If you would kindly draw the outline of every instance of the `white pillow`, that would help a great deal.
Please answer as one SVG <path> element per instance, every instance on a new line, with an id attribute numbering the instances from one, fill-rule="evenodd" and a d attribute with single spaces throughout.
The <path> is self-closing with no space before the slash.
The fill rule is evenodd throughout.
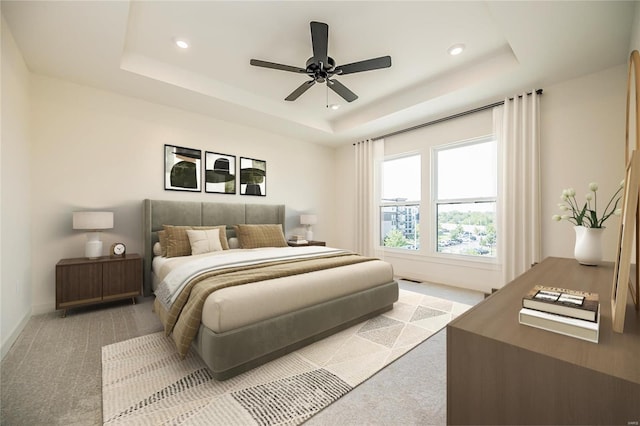
<path id="1" fill-rule="evenodd" d="M 217 229 L 201 230 L 186 230 L 190 242 L 192 255 L 200 254 L 223 250 L 220 240 L 219 231 L 221 230 Z"/>
<path id="2" fill-rule="evenodd" d="M 161 256 L 162 254 L 162 248 L 160 243 L 158 242 L 156 242 L 153 246 L 153 252 L 154 256 Z"/>

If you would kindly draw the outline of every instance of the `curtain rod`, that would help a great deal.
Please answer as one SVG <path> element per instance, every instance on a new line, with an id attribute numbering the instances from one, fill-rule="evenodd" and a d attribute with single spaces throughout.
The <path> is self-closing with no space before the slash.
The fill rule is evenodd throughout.
<path id="1" fill-rule="evenodd" d="M 397 131 L 373 138 L 371 140 L 378 140 L 408 132 L 439 123 L 471 114 L 499 106 L 504 104 L 504 100 L 502 101 L 496 102 L 476 108 L 431 121 L 429 122 L 420 124 L 412 127 Z M 540 95 L 543 93 L 543 89 L 538 89 L 533 92 L 528 92 L 527 95 L 531 95 L 533 93 Z M 523 95 L 518 95 L 519 99 Z M 509 98 L 509 100 L 513 100 L 515 98 Z M 356 143 L 352 144 L 356 146 Z"/>

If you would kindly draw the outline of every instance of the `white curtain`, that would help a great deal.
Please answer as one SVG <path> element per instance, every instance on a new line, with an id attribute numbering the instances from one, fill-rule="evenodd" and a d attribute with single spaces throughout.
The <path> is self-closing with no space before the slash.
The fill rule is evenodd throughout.
<path id="1" fill-rule="evenodd" d="M 494 126 L 501 151 L 502 181 L 500 196 L 499 220 L 501 224 L 500 243 L 504 285 L 530 268 L 532 264 L 540 261 L 541 253 L 541 237 L 540 164 L 539 95 L 532 91 L 530 95 L 526 93 L 505 99 L 504 106 L 494 108 Z"/>
<path id="2" fill-rule="evenodd" d="M 376 237 L 379 233 L 377 224 L 379 215 L 376 198 L 378 193 L 379 179 L 379 165 L 384 155 L 384 142 L 381 138 L 377 140 L 367 140 L 354 144 L 355 158 L 355 251 L 365 256 L 374 256 Z"/>

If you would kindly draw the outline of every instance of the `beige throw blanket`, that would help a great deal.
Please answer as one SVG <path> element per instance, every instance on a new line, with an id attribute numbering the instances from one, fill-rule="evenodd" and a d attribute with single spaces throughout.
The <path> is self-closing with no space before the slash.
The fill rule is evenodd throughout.
<path id="1" fill-rule="evenodd" d="M 187 283 L 174 303 L 168 309 L 156 298 L 154 308 L 163 323 L 166 335 L 171 335 L 176 344 L 179 354 L 184 358 L 200 327 L 204 302 L 210 294 L 219 289 L 232 286 L 272 279 L 369 261 L 374 259 L 350 253 L 342 252 L 320 256 L 310 259 L 294 259 L 282 261 L 269 262 L 255 265 L 235 267 L 207 272 L 192 279 Z"/>

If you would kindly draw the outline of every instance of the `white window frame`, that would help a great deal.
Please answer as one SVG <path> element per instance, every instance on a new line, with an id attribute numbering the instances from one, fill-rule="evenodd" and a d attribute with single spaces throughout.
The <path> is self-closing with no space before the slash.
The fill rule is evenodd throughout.
<path id="1" fill-rule="evenodd" d="M 438 251 L 438 206 L 441 204 L 460 204 L 493 202 L 496 207 L 495 227 L 497 236 L 501 235 L 501 230 L 499 226 L 499 191 L 501 178 L 500 173 L 499 144 L 495 135 L 488 135 L 479 137 L 435 146 L 431 148 L 431 192 L 433 195 L 431 198 L 431 226 L 432 232 L 430 233 L 428 246 L 430 254 L 442 258 L 461 259 L 459 260 L 492 263 L 498 263 L 500 250 L 499 241 L 499 237 L 496 238 L 496 255 L 492 257 L 486 256 L 450 253 L 446 253 Z M 479 144 L 489 142 L 496 142 L 496 195 L 493 197 L 475 197 L 448 199 L 438 199 L 438 167 L 437 154 L 441 151 Z"/>

